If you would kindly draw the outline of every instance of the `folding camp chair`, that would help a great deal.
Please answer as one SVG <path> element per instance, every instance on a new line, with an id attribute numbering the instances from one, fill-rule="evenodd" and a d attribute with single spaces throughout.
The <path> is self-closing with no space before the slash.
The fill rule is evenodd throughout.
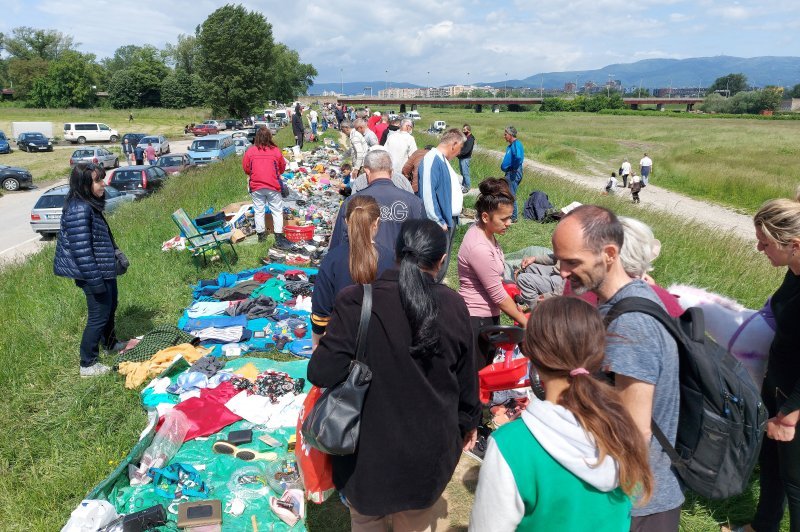
<path id="1" fill-rule="evenodd" d="M 230 233 L 224 236 L 219 236 L 213 231 L 201 231 L 182 208 L 176 211 L 172 214 L 172 218 L 183 234 L 187 238 L 186 246 L 189 251 L 196 266 L 199 270 L 199 262 L 202 257 L 203 265 L 207 265 L 206 253 L 217 251 L 230 270 L 231 264 L 223 249 L 223 244 L 227 243 L 230 247 L 233 254 L 234 258 L 238 260 L 238 255 L 230 239 Z"/>

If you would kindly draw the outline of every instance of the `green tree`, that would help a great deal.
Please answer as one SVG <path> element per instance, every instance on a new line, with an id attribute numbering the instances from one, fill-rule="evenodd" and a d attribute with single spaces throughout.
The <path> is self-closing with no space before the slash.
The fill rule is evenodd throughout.
<path id="1" fill-rule="evenodd" d="M 153 46 L 149 45 L 142 46 L 129 45 L 118 48 L 115 52 L 113 57 L 104 59 L 103 63 L 111 79 L 108 84 L 109 102 L 114 108 L 122 108 L 152 106 L 159 106 L 161 102 L 161 92 L 162 82 L 170 72 L 169 68 L 165 65 L 161 52 Z"/>
<path id="2" fill-rule="evenodd" d="M 56 59 L 64 52 L 68 50 L 74 50 L 79 43 L 75 43 L 72 37 L 55 30 L 44 30 L 25 26 L 13 28 L 11 36 L 3 36 L 3 47 L 12 57 L 23 60 L 37 59 L 52 60 Z"/>
<path id="3" fill-rule="evenodd" d="M 161 91 L 161 103 L 163 107 L 172 108 L 181 108 L 199 105 L 203 104 L 203 96 L 200 78 L 195 75 L 190 75 L 182 70 L 177 70 L 165 78 L 162 84 Z"/>
<path id="4" fill-rule="evenodd" d="M 291 101 L 299 94 L 305 94 L 317 73 L 316 69 L 310 64 L 304 64 L 299 61 L 299 53 L 278 42 L 273 48 L 273 61 L 268 73 L 269 81 L 267 93 L 270 99 L 281 101 Z"/>
<path id="5" fill-rule="evenodd" d="M 226 112 L 232 116 L 243 116 L 269 98 L 269 86 L 276 81 L 270 79 L 270 70 L 273 64 L 273 39 L 271 26 L 262 14 L 249 11 L 240 5 L 235 6 L 229 4 L 216 10 L 197 28 L 197 54 L 196 59 L 198 71 L 203 80 L 208 102 L 214 113 Z"/>
<path id="6" fill-rule="evenodd" d="M 721 93 L 727 96 L 733 96 L 748 89 L 748 84 L 746 75 L 741 73 L 735 74 L 732 73 L 716 79 L 712 85 L 708 89 L 707 94 L 717 93 Z"/>
<path id="7" fill-rule="evenodd" d="M 167 44 L 163 52 L 168 65 L 173 66 L 176 71 L 183 71 L 190 75 L 196 73 L 196 66 L 197 44 L 196 37 L 192 35 L 179 34 L 177 44 Z"/>
<path id="8" fill-rule="evenodd" d="M 13 57 L 7 60 L 7 68 L 9 80 L 13 83 L 13 87 L 15 91 L 15 99 L 21 100 L 25 100 L 35 80 L 40 77 L 43 77 L 48 68 L 49 62 L 39 57 L 26 60 Z"/>
<path id="9" fill-rule="evenodd" d="M 790 98 L 800 98 L 800 84 L 799 84 L 794 85 L 794 86 L 789 93 Z"/>
<path id="10" fill-rule="evenodd" d="M 91 54 L 83 54 L 73 51 L 65 51 L 57 60 L 50 62 L 46 75 L 34 80 L 28 99 L 29 103 L 35 107 L 90 107 L 95 103 L 96 77 L 94 66 L 95 55 Z"/>

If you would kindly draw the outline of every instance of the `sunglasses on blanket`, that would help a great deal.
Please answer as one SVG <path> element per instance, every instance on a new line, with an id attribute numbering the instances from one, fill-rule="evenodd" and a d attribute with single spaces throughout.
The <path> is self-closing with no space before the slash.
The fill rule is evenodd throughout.
<path id="1" fill-rule="evenodd" d="M 214 451 L 220 454 L 232 455 L 244 461 L 251 461 L 257 459 L 270 460 L 274 460 L 277 458 L 277 454 L 273 452 L 262 453 L 247 449 L 241 449 L 232 443 L 225 441 L 219 441 L 214 443 L 212 447 Z"/>

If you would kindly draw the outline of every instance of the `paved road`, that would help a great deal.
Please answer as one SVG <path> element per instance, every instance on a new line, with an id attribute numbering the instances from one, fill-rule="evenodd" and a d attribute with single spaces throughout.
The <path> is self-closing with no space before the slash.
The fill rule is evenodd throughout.
<path id="1" fill-rule="evenodd" d="M 21 262 L 28 256 L 38 251 L 53 239 L 44 239 L 30 228 L 30 212 L 38 199 L 45 191 L 57 185 L 67 183 L 66 179 L 40 185 L 35 189 L 6 193 L 0 199 L 0 254 L 0 269 L 10 264 Z M 170 140 L 170 148 L 172 153 L 181 153 L 186 151 L 192 139 Z M 123 167 L 127 163 L 122 162 Z"/>

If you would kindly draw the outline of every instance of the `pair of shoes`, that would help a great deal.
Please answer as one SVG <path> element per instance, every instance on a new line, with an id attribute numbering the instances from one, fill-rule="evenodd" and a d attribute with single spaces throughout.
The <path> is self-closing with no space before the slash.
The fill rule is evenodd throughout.
<path id="1" fill-rule="evenodd" d="M 470 189 L 470 187 L 466 186 L 462 186 L 462 194 L 465 194 L 469 193 Z"/>
<path id="2" fill-rule="evenodd" d="M 268 256 L 261 260 L 263 263 L 268 264 L 275 262 L 281 262 L 285 260 L 287 255 L 282 251 L 271 248 L 268 252 Z"/>
<path id="3" fill-rule="evenodd" d="M 467 455 L 471 456 L 477 460 L 482 463 L 484 458 L 488 443 L 487 439 L 484 435 L 479 435 L 476 442 L 474 447 L 469 451 L 464 451 Z"/>
<path id="4" fill-rule="evenodd" d="M 310 257 L 299 254 L 289 253 L 286 258 L 285 262 L 287 265 L 300 266 L 306 266 L 310 264 Z"/>
<path id="5" fill-rule="evenodd" d="M 258 237 L 258 241 L 259 243 L 267 241 L 266 240 L 266 233 L 264 232 L 260 232 L 262 233 L 257 233 Z"/>
<path id="6" fill-rule="evenodd" d="M 287 239 L 283 233 L 275 233 L 275 241 L 272 248 L 289 251 L 293 250 L 295 244 Z"/>
<path id="7" fill-rule="evenodd" d="M 110 367 L 100 363 L 96 363 L 91 366 L 85 367 L 80 367 L 80 377 L 91 377 L 103 375 L 108 373 L 112 370 Z"/>

